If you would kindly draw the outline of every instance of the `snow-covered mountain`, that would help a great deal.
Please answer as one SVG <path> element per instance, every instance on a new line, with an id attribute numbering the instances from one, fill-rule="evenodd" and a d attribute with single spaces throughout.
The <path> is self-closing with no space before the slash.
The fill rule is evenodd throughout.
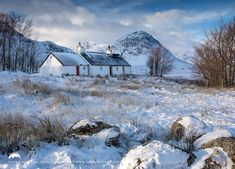
<path id="1" fill-rule="evenodd" d="M 87 42 L 81 42 L 81 46 L 86 50 L 89 51 L 104 52 L 105 52 L 108 45 L 104 44 L 96 44 L 95 42 L 89 41 Z"/>
<path id="2" fill-rule="evenodd" d="M 117 40 L 112 46 L 112 47 L 114 51 L 119 53 L 123 53 L 123 57 L 132 65 L 132 69 L 133 73 L 140 74 L 145 74 L 149 72 L 149 70 L 146 65 L 146 63 L 152 49 L 156 47 L 165 48 L 162 44 L 151 35 L 144 31 L 137 31 L 132 33 L 131 33 L 124 36 Z M 167 48 L 167 57 L 171 58 L 173 61 L 173 67 L 172 71 L 166 76 L 173 77 L 190 78 L 191 74 L 191 64 L 188 63 L 175 57 Z"/>

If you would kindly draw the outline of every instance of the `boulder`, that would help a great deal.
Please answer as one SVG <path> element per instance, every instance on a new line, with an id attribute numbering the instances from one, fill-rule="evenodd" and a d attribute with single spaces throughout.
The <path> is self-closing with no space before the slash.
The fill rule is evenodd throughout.
<path id="1" fill-rule="evenodd" d="M 217 147 L 212 147 L 214 148 L 207 148 L 202 150 L 198 150 L 195 154 L 197 157 L 197 158 L 194 163 L 189 167 L 192 169 L 232 169 L 233 162 L 232 161 L 226 152 L 221 148 Z"/>
<path id="2" fill-rule="evenodd" d="M 174 122 L 171 129 L 171 136 L 173 139 L 180 140 L 190 140 L 194 141 L 195 140 L 199 137 L 206 133 L 207 127 L 205 123 L 197 118 L 193 116 L 183 116 L 185 117 L 181 117 Z"/>
<path id="3" fill-rule="evenodd" d="M 220 147 L 226 152 L 233 162 L 234 164 L 235 162 L 235 139 L 229 131 L 220 129 L 222 130 L 217 130 L 206 134 L 199 138 L 194 142 L 194 148 L 197 149 L 203 149 L 215 147 Z"/>
<path id="4" fill-rule="evenodd" d="M 161 169 L 166 168 L 172 168 L 176 169 L 187 168 L 187 162 L 188 154 L 179 150 L 174 148 L 167 144 L 165 144 L 159 141 L 153 141 L 145 145 L 141 145 L 129 151 L 123 158 L 120 163 L 119 168 L 120 169 L 134 169 L 138 168 L 145 169 L 153 169 L 157 168 Z"/>
<path id="5" fill-rule="evenodd" d="M 104 122 L 100 121 L 94 121 L 87 119 L 85 120 L 83 120 L 75 122 L 74 125 L 72 125 L 68 132 L 69 137 L 70 136 L 74 136 L 77 137 L 75 136 L 86 135 L 92 135 L 101 131 L 101 130 L 113 127 L 113 126 L 110 125 Z"/>
<path id="6" fill-rule="evenodd" d="M 108 146 L 112 146 L 119 147 L 120 145 L 120 130 L 118 127 L 110 125 L 101 121 L 83 120 L 77 122 L 69 129 L 68 134 L 69 136 L 77 138 L 75 137 L 77 137 L 84 141 L 85 142 L 93 142 L 94 145 L 99 144 L 105 143 Z"/>

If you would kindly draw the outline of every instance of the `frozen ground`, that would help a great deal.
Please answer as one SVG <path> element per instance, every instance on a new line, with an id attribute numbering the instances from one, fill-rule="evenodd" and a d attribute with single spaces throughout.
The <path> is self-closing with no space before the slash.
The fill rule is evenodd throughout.
<path id="1" fill-rule="evenodd" d="M 60 78 L 50 76 L 30 75 L 19 73 L 0 72 L 0 112 L 9 113 L 21 113 L 27 116 L 34 114 L 42 115 L 43 114 L 57 118 L 63 119 L 63 122 L 69 127 L 76 121 L 86 119 L 92 119 L 104 121 L 110 124 L 118 126 L 122 132 L 130 133 L 140 126 L 146 128 L 146 132 L 150 129 L 153 131 L 155 140 L 166 141 L 170 128 L 174 121 L 179 117 L 187 115 L 193 115 L 204 121 L 209 128 L 214 130 L 223 128 L 228 130 L 235 136 L 235 89 L 205 89 L 197 87 L 193 85 L 182 85 L 161 79 L 141 77 L 124 81 L 113 78 L 107 80 L 95 78 L 73 77 Z M 85 146 L 76 146 L 76 143 L 65 146 L 58 146 L 54 144 L 43 144 L 37 151 L 27 155 L 22 152 L 18 152 L 21 157 L 19 160 L 18 154 L 13 155 L 15 160 L 10 159 L 6 156 L 0 155 L 0 168 L 86 168 L 117 168 L 126 151 L 121 148 L 108 147 L 100 143 L 94 143 L 97 136 L 92 137 Z M 47 95 L 22 86 L 22 82 L 29 80 L 33 83 L 42 86 L 43 90 L 56 90 L 57 92 Z"/>

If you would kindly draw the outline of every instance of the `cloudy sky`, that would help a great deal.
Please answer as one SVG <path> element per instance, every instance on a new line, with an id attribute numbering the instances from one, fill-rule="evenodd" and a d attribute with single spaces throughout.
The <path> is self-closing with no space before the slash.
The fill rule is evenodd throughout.
<path id="1" fill-rule="evenodd" d="M 26 15 L 33 20 L 34 28 L 33 39 L 42 40 L 50 40 L 56 43 L 67 47 L 74 48 L 79 41 L 92 41 L 98 43 L 111 44 L 120 37 L 137 30 L 143 30 L 151 34 L 157 39 L 174 54 L 179 57 L 188 52 L 192 52 L 192 47 L 203 41 L 204 31 L 208 29 L 216 26 L 221 17 L 228 22 L 235 14 L 235 0 L 146 0 L 0 0 L 0 12 L 15 12 Z"/>

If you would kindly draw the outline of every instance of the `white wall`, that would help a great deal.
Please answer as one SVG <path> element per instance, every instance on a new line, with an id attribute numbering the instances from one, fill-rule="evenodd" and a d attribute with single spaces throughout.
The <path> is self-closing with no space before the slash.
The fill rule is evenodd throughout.
<path id="1" fill-rule="evenodd" d="M 112 74 L 115 75 L 123 75 L 124 71 L 123 73 L 123 66 L 112 66 Z"/>
<path id="2" fill-rule="evenodd" d="M 90 75 L 95 76 L 99 75 L 103 76 L 111 74 L 109 72 L 109 66 L 90 66 Z"/>
<path id="3" fill-rule="evenodd" d="M 76 75 L 77 75 L 77 70 L 76 66 L 65 66 L 63 69 L 63 74 Z M 80 75 L 82 76 L 86 76 L 88 75 L 89 67 L 88 65 L 79 65 L 79 77 Z"/>
<path id="4" fill-rule="evenodd" d="M 57 76 L 61 76 L 63 72 L 63 65 L 52 55 L 50 55 L 45 61 L 41 67 L 39 69 L 39 73 L 46 74 L 51 74 Z"/>
<path id="5" fill-rule="evenodd" d="M 63 74 L 66 75 L 66 74 L 71 75 L 76 75 L 76 66 L 64 66 L 63 69 Z"/>
<path id="6" fill-rule="evenodd" d="M 89 72 L 89 66 L 87 65 L 81 65 L 83 66 L 79 66 L 79 74 L 82 75 L 87 76 Z"/>
<path id="7" fill-rule="evenodd" d="M 131 67 L 129 66 L 125 66 L 124 69 L 124 74 L 127 75 L 131 74 Z"/>

